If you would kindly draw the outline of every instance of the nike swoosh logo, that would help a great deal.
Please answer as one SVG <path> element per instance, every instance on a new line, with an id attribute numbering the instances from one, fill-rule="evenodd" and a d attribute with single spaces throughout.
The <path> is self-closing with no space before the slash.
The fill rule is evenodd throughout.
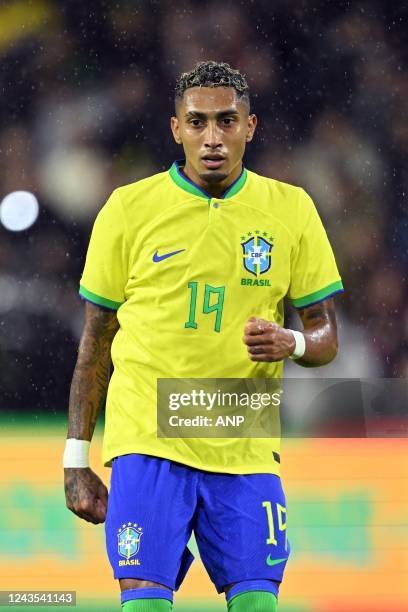
<path id="1" fill-rule="evenodd" d="M 287 560 L 287 558 L 275 559 L 271 559 L 270 553 L 266 559 L 266 564 L 269 566 L 273 566 Z"/>
<path id="2" fill-rule="evenodd" d="M 187 249 L 181 249 L 179 250 L 161 255 L 158 255 L 158 252 L 156 251 L 153 256 L 152 260 L 156 263 L 166 259 L 170 257 L 186 250 Z"/>

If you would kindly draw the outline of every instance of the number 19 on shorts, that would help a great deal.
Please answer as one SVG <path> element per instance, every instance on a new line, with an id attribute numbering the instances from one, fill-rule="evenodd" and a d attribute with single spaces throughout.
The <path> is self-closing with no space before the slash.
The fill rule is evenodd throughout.
<path id="1" fill-rule="evenodd" d="M 272 544 L 276 546 L 279 544 L 276 538 L 277 531 L 286 531 L 286 508 L 278 503 L 275 504 L 276 508 L 277 526 L 274 520 L 274 516 L 272 510 L 272 503 L 269 501 L 263 501 L 262 505 L 265 509 L 267 517 L 268 529 L 268 537 L 266 540 L 266 544 Z M 285 550 L 287 546 L 286 543 L 286 532 L 285 535 Z"/>

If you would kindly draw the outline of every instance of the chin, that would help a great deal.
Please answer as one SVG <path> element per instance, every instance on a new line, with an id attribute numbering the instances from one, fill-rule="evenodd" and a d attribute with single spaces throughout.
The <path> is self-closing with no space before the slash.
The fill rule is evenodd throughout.
<path id="1" fill-rule="evenodd" d="M 199 174 L 201 180 L 207 183 L 217 183 L 221 182 L 227 178 L 228 174 L 224 172 L 211 171 L 209 172 Z"/>

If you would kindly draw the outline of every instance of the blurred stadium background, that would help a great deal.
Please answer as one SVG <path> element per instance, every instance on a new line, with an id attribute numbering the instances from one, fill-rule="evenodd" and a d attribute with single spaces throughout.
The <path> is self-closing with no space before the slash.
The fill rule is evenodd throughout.
<path id="1" fill-rule="evenodd" d="M 246 166 L 260 173 L 305 187 L 315 200 L 333 244 L 347 293 L 337 299 L 342 352 L 334 364 L 319 370 L 319 377 L 408 377 L 408 315 L 407 98 L 407 8 L 403 2 L 314 2 L 306 0 L 203 1 L 88 2 L 84 0 L 7 0 L 0 3 L 0 412 L 3 437 L 0 518 L 0 588 L 76 588 L 87 610 L 95 600 L 100 611 L 117 608 L 117 590 L 103 552 L 103 529 L 78 522 L 64 507 L 60 467 L 69 389 L 83 318 L 83 307 L 77 292 L 92 221 L 109 194 L 117 186 L 168 168 L 182 152 L 173 144 L 168 126 L 175 78 L 199 59 L 224 60 L 246 73 L 252 90 L 252 104 L 261 124 L 246 157 Z M 311 612 L 397 612 L 408 609 L 407 451 L 403 441 L 337 441 L 331 444 L 309 441 L 284 442 L 284 465 L 294 554 L 282 592 L 282 611 Z M 180 610 L 222 610 L 200 563 L 196 563 L 180 597 Z M 39 218 L 30 217 L 21 198 L 3 200 L 15 191 L 33 192 L 39 203 Z M 99 465 L 100 428 L 94 446 L 94 468 Z M 26 218 L 31 225 L 21 232 L 11 230 Z M 110 473 L 99 469 L 107 482 Z"/>

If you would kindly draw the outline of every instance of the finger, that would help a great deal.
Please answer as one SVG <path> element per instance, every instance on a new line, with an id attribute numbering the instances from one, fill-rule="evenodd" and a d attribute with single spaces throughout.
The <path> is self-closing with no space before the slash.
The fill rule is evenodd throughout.
<path id="1" fill-rule="evenodd" d="M 107 505 L 104 501 L 100 499 L 96 499 L 95 504 L 94 514 L 95 518 L 97 518 L 99 522 L 104 522 L 106 518 L 107 509 Z"/>
<path id="2" fill-rule="evenodd" d="M 277 362 L 282 360 L 282 357 L 276 358 L 278 357 L 272 357 L 272 356 L 265 353 L 261 353 L 263 354 L 252 355 L 248 355 L 251 361 L 262 362 Z"/>
<path id="3" fill-rule="evenodd" d="M 99 522 L 99 514 L 96 510 L 96 502 L 98 498 L 96 494 L 92 494 L 92 496 L 85 497 L 74 506 L 75 512 L 86 520 L 90 520 L 92 522 Z"/>
<path id="4" fill-rule="evenodd" d="M 274 360 L 270 358 L 270 356 L 265 353 L 260 353 L 258 354 L 250 354 L 248 355 L 250 360 L 252 361 L 267 362 L 273 361 Z"/>
<path id="5" fill-rule="evenodd" d="M 106 516 L 107 504 L 101 499 L 96 495 L 90 499 L 85 502 L 78 508 L 81 517 L 95 524 L 97 524 L 105 521 Z"/>
<path id="6" fill-rule="evenodd" d="M 82 518 L 94 524 L 98 524 L 105 521 L 105 514 L 100 506 L 100 501 L 97 499 L 95 499 L 92 507 L 87 509 L 86 511 L 82 511 L 81 514 Z"/>
<path id="7" fill-rule="evenodd" d="M 255 320 L 247 323 L 245 327 L 244 332 L 246 334 L 252 335 L 256 335 L 263 334 L 265 329 L 265 321 L 261 319 L 257 319 Z"/>
<path id="8" fill-rule="evenodd" d="M 255 317 L 253 321 L 247 323 L 245 329 L 245 333 L 248 333 L 252 335 L 261 334 L 265 333 L 265 331 L 271 331 L 278 330 L 279 326 L 275 322 Z"/>
<path id="9" fill-rule="evenodd" d="M 69 508 L 75 515 L 82 519 L 92 523 L 97 524 L 97 522 L 92 515 L 88 513 L 83 510 L 77 510 L 74 508 Z"/>
<path id="10" fill-rule="evenodd" d="M 248 353 L 252 355 L 265 354 L 265 346 L 262 346 L 258 345 L 256 346 L 252 346 L 248 347 Z"/>
<path id="11" fill-rule="evenodd" d="M 98 495 L 99 499 L 100 499 L 107 504 L 108 500 L 108 490 L 104 484 L 102 483 L 99 488 L 98 491 Z"/>
<path id="12" fill-rule="evenodd" d="M 99 518 L 89 515 L 86 516 L 88 517 L 83 517 L 86 521 L 95 525 L 105 522 L 98 519 Z"/>
<path id="13" fill-rule="evenodd" d="M 92 523 L 93 524 L 98 524 L 102 521 L 100 521 L 96 517 L 90 514 L 82 514 L 81 517 L 82 518 L 88 522 Z"/>
<path id="14" fill-rule="evenodd" d="M 264 334 L 262 335 L 244 335 L 243 337 L 243 341 L 247 346 L 264 345 L 273 344 L 273 336 L 268 335 Z"/>

